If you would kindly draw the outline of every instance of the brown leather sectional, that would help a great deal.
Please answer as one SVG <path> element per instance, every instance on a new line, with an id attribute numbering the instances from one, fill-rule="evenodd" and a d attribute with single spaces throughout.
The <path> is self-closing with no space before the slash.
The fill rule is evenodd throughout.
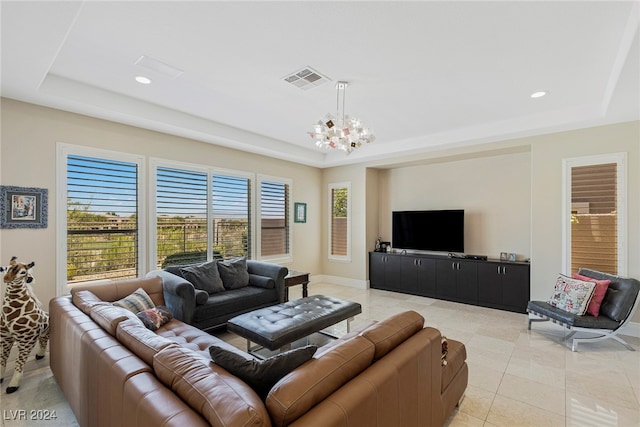
<path id="1" fill-rule="evenodd" d="M 142 286 L 157 305 L 164 305 L 161 278 L 156 277 L 74 288 L 72 295 L 53 298 L 50 303 L 50 357 L 51 369 L 81 426 L 257 426 L 389 426 L 442 426 L 462 397 L 467 385 L 468 375 L 465 346 L 459 342 L 449 339 L 446 367 L 441 364 L 441 335 L 438 330 L 423 326 L 424 320 L 417 312 L 404 312 L 348 335 L 317 351 L 313 358 L 284 377 L 274 386 L 264 401 L 245 383 L 211 361 L 208 351 L 210 345 L 221 342 L 218 338 L 175 319 L 153 332 L 145 328 L 132 314 L 107 302 L 120 299 Z"/>

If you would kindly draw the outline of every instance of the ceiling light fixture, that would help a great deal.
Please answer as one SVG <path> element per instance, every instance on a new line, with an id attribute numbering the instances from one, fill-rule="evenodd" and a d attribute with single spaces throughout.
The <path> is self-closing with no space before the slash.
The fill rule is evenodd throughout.
<path id="1" fill-rule="evenodd" d="M 530 95 L 532 99 L 533 98 L 538 98 L 543 97 L 548 93 L 545 91 L 537 91 L 539 92 L 535 92 Z"/>
<path id="2" fill-rule="evenodd" d="M 361 147 L 363 143 L 369 143 L 375 141 L 375 136 L 372 131 L 361 123 L 359 119 L 345 115 L 346 93 L 346 89 L 349 83 L 340 81 L 336 84 L 337 98 L 336 115 L 329 113 L 322 119 L 313 125 L 313 131 L 309 133 L 311 137 L 316 140 L 316 146 L 325 149 L 338 149 L 343 150 L 346 154 L 350 154 L 354 149 Z"/>
<path id="3" fill-rule="evenodd" d="M 144 76 L 136 76 L 135 79 L 138 83 L 147 85 L 151 83 L 153 81 L 149 78 Z"/>

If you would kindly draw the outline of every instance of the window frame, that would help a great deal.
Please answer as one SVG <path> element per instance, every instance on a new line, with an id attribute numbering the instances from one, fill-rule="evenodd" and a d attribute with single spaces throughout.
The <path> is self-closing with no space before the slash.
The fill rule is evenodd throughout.
<path id="1" fill-rule="evenodd" d="M 144 156 L 101 149 L 74 145 L 58 142 L 57 146 L 56 159 L 58 170 L 56 181 L 57 194 L 56 201 L 56 239 L 57 243 L 56 258 L 56 273 L 57 281 L 56 290 L 58 295 L 68 294 L 74 285 L 67 285 L 67 198 L 68 194 L 67 187 L 67 160 L 69 155 L 88 157 L 122 162 L 135 163 L 137 167 L 137 185 L 138 221 L 137 238 L 138 242 L 137 265 L 138 278 L 148 269 L 147 259 L 144 255 L 147 251 L 147 230 L 145 222 L 147 215 L 147 204 L 145 198 L 147 193 L 145 182 L 146 172 Z M 107 278 L 90 282 L 92 283 L 105 282 Z"/>
<path id="2" fill-rule="evenodd" d="M 292 221 L 294 213 L 292 199 L 293 189 L 292 180 L 287 178 L 258 174 L 256 181 L 255 215 L 256 231 L 255 250 L 257 254 L 257 259 L 268 262 L 280 264 L 287 264 L 293 262 L 293 226 Z M 262 182 L 268 182 L 288 185 L 286 221 L 285 227 L 288 229 L 287 238 L 288 253 L 267 256 L 263 256 L 261 252 L 262 238 Z"/>
<path id="3" fill-rule="evenodd" d="M 352 241 L 351 237 L 352 207 L 352 201 L 351 182 L 347 181 L 342 182 L 328 183 L 328 194 L 327 198 L 328 202 L 327 221 L 328 226 L 327 245 L 328 243 L 327 251 L 329 261 L 346 262 L 351 262 L 351 252 Z M 347 244 L 346 242 L 347 255 L 336 255 L 332 254 L 332 239 L 333 231 L 332 227 L 333 209 L 333 189 L 347 188 Z"/>
<path id="4" fill-rule="evenodd" d="M 563 159 L 562 164 L 562 263 L 562 270 L 566 275 L 571 275 L 572 247 L 571 220 L 572 204 L 571 198 L 572 192 L 572 168 L 576 167 L 615 163 L 617 167 L 617 198 L 616 202 L 617 216 L 617 274 L 621 276 L 627 275 L 628 263 L 628 235 L 627 220 L 628 216 L 627 205 L 627 152 L 614 153 L 579 157 Z"/>

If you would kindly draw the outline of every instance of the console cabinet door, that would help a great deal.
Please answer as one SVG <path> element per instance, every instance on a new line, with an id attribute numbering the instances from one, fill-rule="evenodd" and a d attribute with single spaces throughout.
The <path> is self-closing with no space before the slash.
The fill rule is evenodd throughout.
<path id="1" fill-rule="evenodd" d="M 471 304 L 477 304 L 478 300 L 477 263 L 472 261 L 462 261 L 458 263 L 458 267 L 456 271 L 456 297 L 458 301 Z"/>
<path id="2" fill-rule="evenodd" d="M 412 294 L 431 297 L 435 296 L 435 260 L 427 258 L 410 256 L 411 255 L 401 255 L 401 283 L 402 291 Z"/>
<path id="3" fill-rule="evenodd" d="M 502 309 L 524 313 L 529 299 L 529 292 L 530 284 L 529 273 L 530 269 L 528 265 L 503 263 L 489 263 L 478 265 L 478 303 L 484 306 Z"/>
<path id="4" fill-rule="evenodd" d="M 370 252 L 370 273 L 369 278 L 371 287 L 378 289 L 401 291 L 400 266 L 400 257 L 384 253 Z"/>

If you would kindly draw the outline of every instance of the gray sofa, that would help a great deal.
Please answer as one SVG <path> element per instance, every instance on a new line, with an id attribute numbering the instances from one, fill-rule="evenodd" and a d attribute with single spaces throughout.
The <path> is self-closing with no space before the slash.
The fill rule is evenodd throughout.
<path id="1" fill-rule="evenodd" d="M 183 269 L 191 266 L 170 266 L 162 270 L 155 270 L 148 273 L 145 277 L 153 277 L 158 276 L 162 278 L 164 297 L 166 304 L 177 319 L 203 330 L 208 330 L 224 326 L 228 320 L 236 316 L 256 309 L 278 304 L 284 301 L 284 277 L 288 274 L 288 269 L 279 265 L 260 261 L 247 260 L 246 264 L 249 277 L 249 284 L 240 288 L 227 290 L 215 293 L 209 293 L 197 288 L 194 284 L 185 278 Z"/>

